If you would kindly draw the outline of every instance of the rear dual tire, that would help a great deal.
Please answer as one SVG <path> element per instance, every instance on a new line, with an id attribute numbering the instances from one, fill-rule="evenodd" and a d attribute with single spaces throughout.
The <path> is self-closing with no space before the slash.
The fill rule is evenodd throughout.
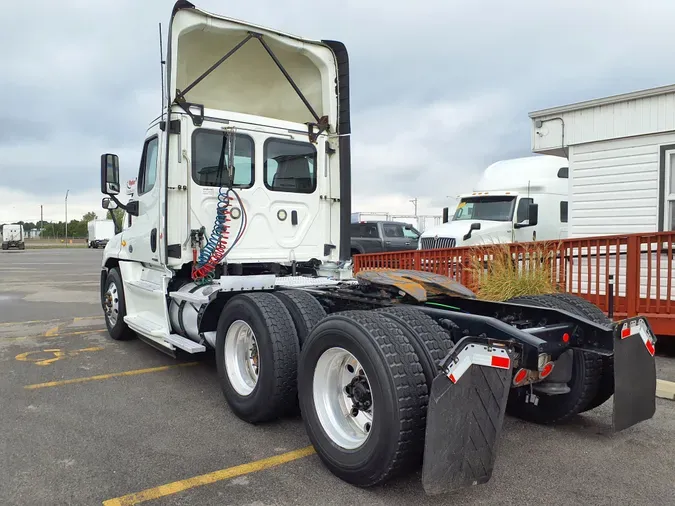
<path id="1" fill-rule="evenodd" d="M 344 481 L 362 487 L 374 486 L 420 465 L 423 455 L 428 390 L 424 372 L 414 348 L 397 323 L 384 314 L 372 311 L 349 311 L 327 316 L 308 336 L 301 353 L 298 372 L 299 400 L 306 431 L 320 458 L 330 471 Z M 355 389 L 354 380 L 358 384 L 362 395 L 349 398 L 343 394 L 348 385 Z M 362 412 L 373 420 L 369 427 L 357 419 Z M 362 408 L 367 404 L 363 397 L 370 398 L 371 407 L 352 413 L 358 402 Z M 355 371 L 340 372 L 339 368 L 351 366 Z M 351 382 L 343 385 L 351 377 Z"/>
<path id="2" fill-rule="evenodd" d="M 602 360 L 598 355 L 577 350 L 573 350 L 572 378 L 567 384 L 570 389 L 569 393 L 558 395 L 539 395 L 537 405 L 525 401 L 530 388 L 528 386 L 512 389 L 509 396 L 507 411 L 510 415 L 539 424 L 551 424 L 564 422 L 576 415 L 604 403 L 613 393 L 613 374 L 605 371 Z M 575 296 L 558 294 L 516 297 L 508 302 L 563 310 L 596 322 L 600 319 L 599 309 Z M 606 387 L 611 382 L 611 391 Z"/>

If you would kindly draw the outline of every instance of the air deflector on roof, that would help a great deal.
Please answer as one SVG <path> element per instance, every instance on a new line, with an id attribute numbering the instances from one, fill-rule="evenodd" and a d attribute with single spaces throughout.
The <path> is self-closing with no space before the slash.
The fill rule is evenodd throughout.
<path id="1" fill-rule="evenodd" d="M 311 115 L 314 121 L 303 122 L 308 126 L 308 136 L 312 142 L 316 142 L 318 135 L 329 128 L 328 115 L 320 116 L 280 60 L 268 42 L 263 34 L 250 31 L 239 42 L 185 87 L 181 90 L 177 88 L 174 103 L 180 106 L 192 119 L 195 125 L 200 126 L 203 120 L 204 104 L 189 102 L 186 96 L 201 83 L 211 75 L 225 62 L 248 44 L 253 44 L 252 39 L 257 40 L 261 46 L 297 95 Z M 227 88 L 221 92 L 227 94 Z M 190 43 L 186 40 L 185 45 Z"/>

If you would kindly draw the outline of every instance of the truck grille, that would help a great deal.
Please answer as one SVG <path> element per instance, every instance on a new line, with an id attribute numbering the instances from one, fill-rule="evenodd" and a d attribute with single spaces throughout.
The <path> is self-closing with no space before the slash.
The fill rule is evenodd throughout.
<path id="1" fill-rule="evenodd" d="M 453 248 L 456 246 L 456 238 L 432 237 L 428 237 L 426 238 L 421 238 L 421 243 L 422 249 L 430 249 Z"/>

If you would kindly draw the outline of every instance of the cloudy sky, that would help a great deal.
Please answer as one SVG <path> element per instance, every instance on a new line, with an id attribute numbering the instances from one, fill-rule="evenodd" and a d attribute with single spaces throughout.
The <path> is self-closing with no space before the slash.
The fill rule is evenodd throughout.
<path id="1" fill-rule="evenodd" d="M 427 0 L 419 3 L 394 0 L 342 0 L 338 2 L 254 0 L 235 2 L 203 0 L 194 2 L 204 9 L 310 38 L 342 40 L 350 50 L 352 94 L 354 210 L 412 212 L 411 198 L 419 198 L 421 212 L 438 212 L 461 192 L 470 190 L 483 168 L 497 160 L 531 154 L 528 111 L 639 89 L 675 83 L 673 24 L 675 5 L 673 0 L 608 0 L 549 2 L 522 0 Z M 0 110 L 0 222 L 37 219 L 43 203 L 46 220 L 63 220 L 65 190 L 69 190 L 69 219 L 100 208 L 98 169 L 100 152 L 117 152 L 120 156 L 123 181 L 135 176 L 146 124 L 158 114 L 160 103 L 157 22 L 167 23 L 173 0 L 24 0 L 3 5 L 0 17 L 0 88 L 4 100 Z"/>

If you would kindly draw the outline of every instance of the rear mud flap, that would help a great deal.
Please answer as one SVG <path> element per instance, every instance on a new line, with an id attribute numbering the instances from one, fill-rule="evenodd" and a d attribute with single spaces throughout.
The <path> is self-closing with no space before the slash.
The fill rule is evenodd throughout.
<path id="1" fill-rule="evenodd" d="M 495 459 L 497 445 L 501 432 L 512 375 L 511 360 L 504 367 L 471 365 L 458 378 L 452 377 L 452 370 L 448 369 L 449 374 L 441 374 L 434 379 L 431 390 L 427 415 L 426 435 L 422 481 L 426 493 L 432 495 L 450 492 L 468 486 L 486 483 L 491 477 Z"/>
<path id="2" fill-rule="evenodd" d="M 620 431 L 653 417 L 656 407 L 656 368 L 654 356 L 655 337 L 646 319 L 637 317 L 620 322 L 616 327 L 614 337 L 614 380 L 613 425 L 615 431 Z"/>

